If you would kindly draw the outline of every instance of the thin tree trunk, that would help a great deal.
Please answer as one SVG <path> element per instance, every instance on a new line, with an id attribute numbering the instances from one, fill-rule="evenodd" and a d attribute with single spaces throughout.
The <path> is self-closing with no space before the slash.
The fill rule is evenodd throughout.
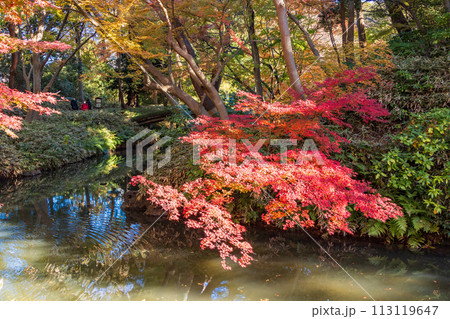
<path id="1" fill-rule="evenodd" d="M 95 33 L 94 33 L 77 46 L 77 48 L 72 52 L 70 56 L 59 64 L 58 69 L 54 72 L 52 77 L 45 87 L 44 86 L 43 92 L 49 92 L 51 89 L 54 83 L 62 70 L 67 64 L 88 41 L 93 37 L 94 37 Z"/>
<path id="2" fill-rule="evenodd" d="M 347 40 L 347 44 L 348 62 L 352 63 L 353 65 L 355 62 L 354 42 L 355 18 L 355 0 L 348 0 L 348 21 Z"/>
<path id="3" fill-rule="evenodd" d="M 246 0 L 247 25 L 248 38 L 250 43 L 253 62 L 253 69 L 255 84 L 255 90 L 257 95 L 263 96 L 263 89 L 261 75 L 261 64 L 259 51 L 258 46 L 256 41 L 255 22 L 255 13 L 251 4 L 251 0 Z"/>
<path id="4" fill-rule="evenodd" d="M 307 42 L 309 47 L 313 53 L 316 57 L 321 58 L 321 56 L 317 48 L 312 40 L 308 31 L 293 14 L 289 11 L 287 11 L 287 13 L 289 17 L 298 27 L 304 36 Z"/>
<path id="5" fill-rule="evenodd" d="M 172 95 L 176 97 L 182 101 L 194 114 L 199 115 L 210 115 L 203 106 L 184 91 L 173 83 L 156 67 L 150 63 L 148 63 L 144 66 L 140 64 L 138 65 L 146 76 L 145 79 L 146 81 L 145 86 L 150 89 L 154 90 L 158 90 L 164 94 L 171 102 L 174 106 L 176 103 L 173 99 Z M 152 79 L 148 76 L 147 71 L 154 78 Z"/>
<path id="6" fill-rule="evenodd" d="M 290 35 L 286 6 L 283 0 L 273 0 L 277 13 L 277 19 L 280 31 L 281 40 L 284 58 L 286 65 L 292 89 L 298 94 L 300 98 L 305 99 L 305 95 L 303 89 L 297 69 L 294 57 L 293 52 Z"/>
<path id="7" fill-rule="evenodd" d="M 339 17 L 340 15 L 339 21 L 341 28 L 342 47 L 344 50 L 345 52 L 347 41 L 347 36 L 346 29 L 347 31 L 346 20 L 346 15 L 345 0 L 340 0 L 339 5 Z"/>
<path id="8" fill-rule="evenodd" d="M 324 72 L 328 75 L 330 75 L 330 72 L 326 65 L 326 64 L 314 43 L 308 31 L 307 30 L 295 16 L 289 11 L 287 11 L 287 13 L 289 17 L 298 27 L 301 31 L 305 38 L 307 42 L 309 47 L 313 53 L 317 58 L 320 66 Z"/>
<path id="9" fill-rule="evenodd" d="M 121 71 L 122 73 L 122 54 L 120 53 L 118 53 L 117 63 L 118 79 L 118 83 L 119 101 L 122 109 L 125 109 L 126 107 L 124 96 L 123 83 L 121 78 L 122 76 Z"/>
<path id="10" fill-rule="evenodd" d="M 17 69 L 19 61 L 19 53 L 18 51 L 11 53 L 11 61 L 9 77 L 9 88 L 14 89 L 16 88 L 16 81 Z M 11 38 L 16 38 L 18 35 L 17 29 L 17 25 L 16 25 L 12 23 L 8 23 L 8 30 Z"/>
<path id="11" fill-rule="evenodd" d="M 208 95 L 201 80 L 193 73 L 189 71 L 190 75 L 191 82 L 195 90 L 197 95 L 202 102 L 203 106 L 212 116 L 216 111 L 216 106 L 212 99 Z M 196 58 L 196 54 L 194 49 L 188 38 L 186 36 L 183 31 L 179 31 L 178 42 L 181 48 L 186 50 L 189 55 L 195 60 Z M 221 81 L 215 81 L 217 82 L 211 83 L 218 92 L 220 88 Z M 181 29 L 182 25 L 178 18 L 175 22 L 176 27 Z M 178 60 L 179 64 L 181 64 L 180 54 L 176 53 Z M 189 66 L 188 65 L 188 70 L 191 70 Z"/>
<path id="12" fill-rule="evenodd" d="M 84 100 L 84 95 L 83 78 L 82 80 L 83 74 L 83 65 L 81 57 L 81 51 L 79 50 L 78 49 L 76 55 L 77 59 L 76 63 L 77 61 L 78 91 L 78 99 L 82 104 Z M 81 41 L 82 37 L 83 29 L 78 23 L 75 29 L 76 37 L 76 42 L 77 48 L 81 48 Z"/>
<path id="13" fill-rule="evenodd" d="M 341 61 L 338 48 L 335 40 L 333 32 L 333 28 L 331 24 L 328 28 L 330 39 L 331 42 L 334 50 L 336 54 L 338 64 L 341 65 Z"/>

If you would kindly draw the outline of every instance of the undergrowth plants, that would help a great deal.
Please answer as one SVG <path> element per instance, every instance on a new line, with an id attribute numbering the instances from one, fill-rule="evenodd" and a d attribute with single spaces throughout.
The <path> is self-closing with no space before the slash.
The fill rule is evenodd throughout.
<path id="1" fill-rule="evenodd" d="M 118 144 L 122 143 L 139 131 L 139 127 L 128 119 L 120 115 L 99 111 L 82 112 L 66 111 L 49 116 L 44 116 L 39 120 L 24 124 L 21 130 L 16 132 L 17 136 L 14 140 L 3 132 L 0 132 L 0 177 L 7 178 L 15 177 L 34 170 L 45 170 L 57 168 L 69 163 L 73 163 L 108 150 L 114 150 Z"/>
<path id="2" fill-rule="evenodd" d="M 393 239 L 405 239 L 409 246 L 417 248 L 427 243 L 424 234 L 439 233 L 448 237 L 450 233 L 450 226 L 448 222 L 450 203 L 449 189 L 450 171 L 449 155 L 450 151 L 450 109 L 440 108 L 421 114 L 414 115 L 408 126 L 401 132 L 393 137 L 394 146 L 381 156 L 374 166 L 375 177 L 380 185 L 387 190 L 393 199 L 404 207 L 405 215 L 397 220 L 383 225 L 374 222 L 366 227 L 368 233 L 377 236 L 386 236 Z"/>

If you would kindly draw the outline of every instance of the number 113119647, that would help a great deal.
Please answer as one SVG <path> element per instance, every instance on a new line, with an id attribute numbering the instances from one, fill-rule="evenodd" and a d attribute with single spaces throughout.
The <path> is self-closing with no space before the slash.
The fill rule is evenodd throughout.
<path id="1" fill-rule="evenodd" d="M 438 310 L 438 306 L 409 306 L 403 305 L 403 306 L 374 305 L 372 308 L 372 315 L 377 316 L 385 316 L 383 315 L 392 316 L 404 316 L 421 315 L 434 316 Z"/>

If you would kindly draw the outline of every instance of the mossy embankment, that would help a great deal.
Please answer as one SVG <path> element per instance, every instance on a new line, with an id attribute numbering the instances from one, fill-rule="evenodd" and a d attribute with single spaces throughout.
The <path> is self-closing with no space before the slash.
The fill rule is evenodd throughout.
<path id="1" fill-rule="evenodd" d="M 17 138 L 12 138 L 0 130 L 0 179 L 14 178 L 27 175 L 33 172 L 50 170 L 58 168 L 70 163 L 74 163 L 105 152 L 114 150 L 128 139 L 136 134 L 141 128 L 132 121 L 132 115 L 127 115 L 100 110 L 83 112 L 77 111 L 62 111 L 58 114 L 43 117 L 30 123 L 25 122 L 21 130 L 16 132 Z"/>

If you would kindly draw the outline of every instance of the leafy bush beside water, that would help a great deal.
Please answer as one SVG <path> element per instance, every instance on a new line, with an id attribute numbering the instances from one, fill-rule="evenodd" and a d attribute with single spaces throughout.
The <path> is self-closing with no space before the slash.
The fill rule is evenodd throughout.
<path id="1" fill-rule="evenodd" d="M 393 137 L 393 141 L 396 146 L 381 156 L 381 160 L 373 166 L 377 177 L 384 185 L 395 200 L 404 207 L 405 213 L 403 225 L 392 225 L 380 233 L 390 230 L 392 236 L 398 238 L 408 237 L 411 246 L 418 246 L 423 242 L 421 233 L 436 233 L 440 232 L 448 236 L 450 232 L 448 222 L 450 203 L 449 187 L 450 173 L 450 163 L 449 159 L 450 145 L 450 109 L 435 109 L 423 114 L 414 115 L 411 122 L 404 131 Z"/>
<path id="2" fill-rule="evenodd" d="M 347 162 L 365 179 L 372 180 L 376 188 L 385 196 L 392 198 L 404 211 L 404 216 L 397 219 L 392 219 L 385 223 L 374 221 L 365 221 L 357 216 L 353 221 L 356 225 L 362 225 L 362 232 L 375 237 L 384 237 L 388 241 L 403 241 L 409 246 L 415 248 L 431 245 L 434 239 L 444 236 L 449 238 L 450 234 L 449 216 L 450 202 L 449 182 L 450 178 L 450 140 L 449 136 L 450 124 L 450 109 L 434 109 L 426 113 L 414 115 L 404 130 L 392 137 L 390 142 L 370 148 L 364 143 L 350 145 L 341 156 L 345 157 Z"/>
<path id="3" fill-rule="evenodd" d="M 84 159 L 107 150 L 113 150 L 120 144 L 135 134 L 139 128 L 126 117 L 106 112 L 98 111 L 82 112 L 64 111 L 59 114 L 43 117 L 39 120 L 24 124 L 23 129 L 17 132 L 18 138 L 13 139 L 0 131 L 0 177 L 7 178 L 21 175 L 27 172 L 35 170 L 46 170 L 55 168 Z"/>

